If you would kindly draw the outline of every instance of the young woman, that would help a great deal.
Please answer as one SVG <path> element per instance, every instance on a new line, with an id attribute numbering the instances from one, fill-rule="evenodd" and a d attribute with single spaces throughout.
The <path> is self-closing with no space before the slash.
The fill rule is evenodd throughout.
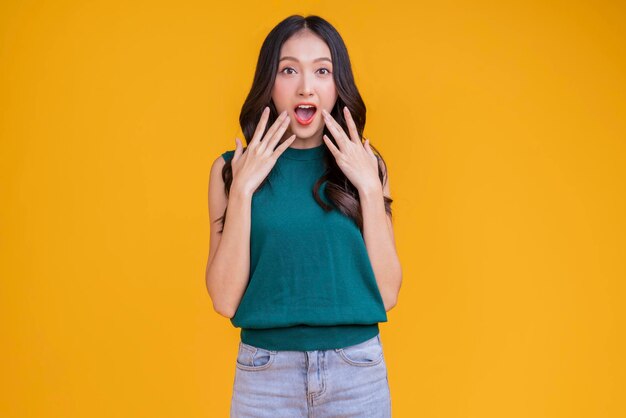
<path id="1" fill-rule="evenodd" d="M 390 394 L 378 323 L 387 321 L 386 312 L 396 305 L 402 274 L 395 246 L 391 215 L 391 200 L 385 162 L 368 140 L 362 141 L 366 109 L 354 81 L 346 46 L 335 28 L 319 16 L 289 16 L 271 31 L 262 45 L 251 90 L 241 110 L 240 122 L 247 144 L 245 150 L 237 138 L 234 150 L 224 152 L 212 165 L 209 184 L 209 210 L 212 225 L 221 221 L 221 230 L 212 227 L 206 276 L 207 286 L 215 311 L 229 318 L 234 326 L 241 328 L 230 417 L 391 417 Z"/>

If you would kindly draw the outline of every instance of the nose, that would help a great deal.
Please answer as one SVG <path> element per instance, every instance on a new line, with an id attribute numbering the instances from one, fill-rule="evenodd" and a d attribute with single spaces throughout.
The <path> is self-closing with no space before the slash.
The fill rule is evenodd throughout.
<path id="1" fill-rule="evenodd" d="M 311 79 L 312 75 L 306 74 L 304 74 L 300 81 L 298 89 L 298 95 L 307 97 L 312 95 L 313 91 L 313 82 Z"/>

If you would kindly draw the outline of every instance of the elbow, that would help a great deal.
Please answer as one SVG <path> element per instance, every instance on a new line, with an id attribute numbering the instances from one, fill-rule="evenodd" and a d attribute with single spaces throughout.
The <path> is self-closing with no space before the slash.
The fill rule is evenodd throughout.
<path id="1" fill-rule="evenodd" d="M 230 319 L 234 316 L 235 310 L 221 299 L 224 299 L 219 297 L 219 292 L 210 285 L 211 282 L 207 276 L 206 280 L 207 290 L 211 299 L 213 308 L 214 311 L 222 316 Z"/>
<path id="2" fill-rule="evenodd" d="M 224 317 L 229 318 L 229 319 L 233 317 L 235 313 L 235 309 L 233 309 L 231 305 L 227 303 L 223 300 L 219 298 L 214 296 L 218 295 L 212 295 L 211 298 L 213 306 L 214 311 Z"/>
<path id="3" fill-rule="evenodd" d="M 227 307 L 221 306 L 214 303 L 213 306 L 215 312 L 226 318 L 227 318 L 231 319 L 234 315 L 234 311 L 231 309 Z"/>
<path id="4" fill-rule="evenodd" d="M 385 302 L 385 311 L 387 312 L 397 305 L 398 299 L 399 294 L 402 281 L 402 273 L 400 269 L 400 272 L 398 276 L 397 285 L 395 292 L 393 292 L 393 295 L 389 295 L 389 296 Z"/>
<path id="5" fill-rule="evenodd" d="M 397 305 L 397 296 L 392 299 L 388 299 L 384 304 L 385 310 L 387 312 L 389 311 Z"/>
<path id="6" fill-rule="evenodd" d="M 220 315 L 229 319 L 233 317 L 235 313 L 235 309 L 232 309 L 232 306 L 224 301 L 222 297 L 222 299 L 212 296 L 211 298 L 213 306 L 214 311 Z"/>

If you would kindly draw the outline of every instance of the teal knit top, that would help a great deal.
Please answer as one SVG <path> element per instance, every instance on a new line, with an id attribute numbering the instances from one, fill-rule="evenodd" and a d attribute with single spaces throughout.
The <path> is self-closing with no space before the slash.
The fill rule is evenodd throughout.
<path id="1" fill-rule="evenodd" d="M 268 182 L 259 190 L 253 194 L 251 207 L 250 268 L 249 282 L 235 314 L 231 319 L 232 326 L 241 327 L 241 342 L 270 350 L 290 350 L 307 351 L 339 348 L 360 343 L 379 334 L 378 322 L 387 322 L 387 316 L 361 231 L 353 220 L 337 210 L 326 197 L 324 193 L 326 182 L 321 184 L 320 193 L 323 200 L 334 208 L 327 213 L 314 199 L 312 187 L 325 170 L 324 154 L 329 152 L 324 144 L 308 149 L 287 148 L 279 157 L 268 177 Z M 226 162 L 233 158 L 235 150 L 222 153 Z"/>

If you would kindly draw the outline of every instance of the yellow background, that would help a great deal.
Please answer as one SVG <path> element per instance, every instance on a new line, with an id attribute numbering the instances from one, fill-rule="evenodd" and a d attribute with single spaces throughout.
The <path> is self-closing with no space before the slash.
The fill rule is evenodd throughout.
<path id="1" fill-rule="evenodd" d="M 1 277 L 0 414 L 3 418 L 42 417 L 227 417 L 240 331 L 212 310 L 204 280 L 209 234 L 207 187 L 210 164 L 222 151 L 234 149 L 240 108 L 249 89 L 260 45 L 271 28 L 289 14 L 319 14 L 337 27 L 349 48 L 358 86 L 368 107 L 366 133 L 389 164 L 398 251 L 403 265 L 403 284 L 398 304 L 381 327 L 395 417 L 461 418 L 626 417 L 625 395 L 626 163 L 626 12 L 618 1 L 565 1 L 313 2 L 269 1 L 212 3 L 199 1 L 4 1 L 0 3 L 0 273 Z"/>

